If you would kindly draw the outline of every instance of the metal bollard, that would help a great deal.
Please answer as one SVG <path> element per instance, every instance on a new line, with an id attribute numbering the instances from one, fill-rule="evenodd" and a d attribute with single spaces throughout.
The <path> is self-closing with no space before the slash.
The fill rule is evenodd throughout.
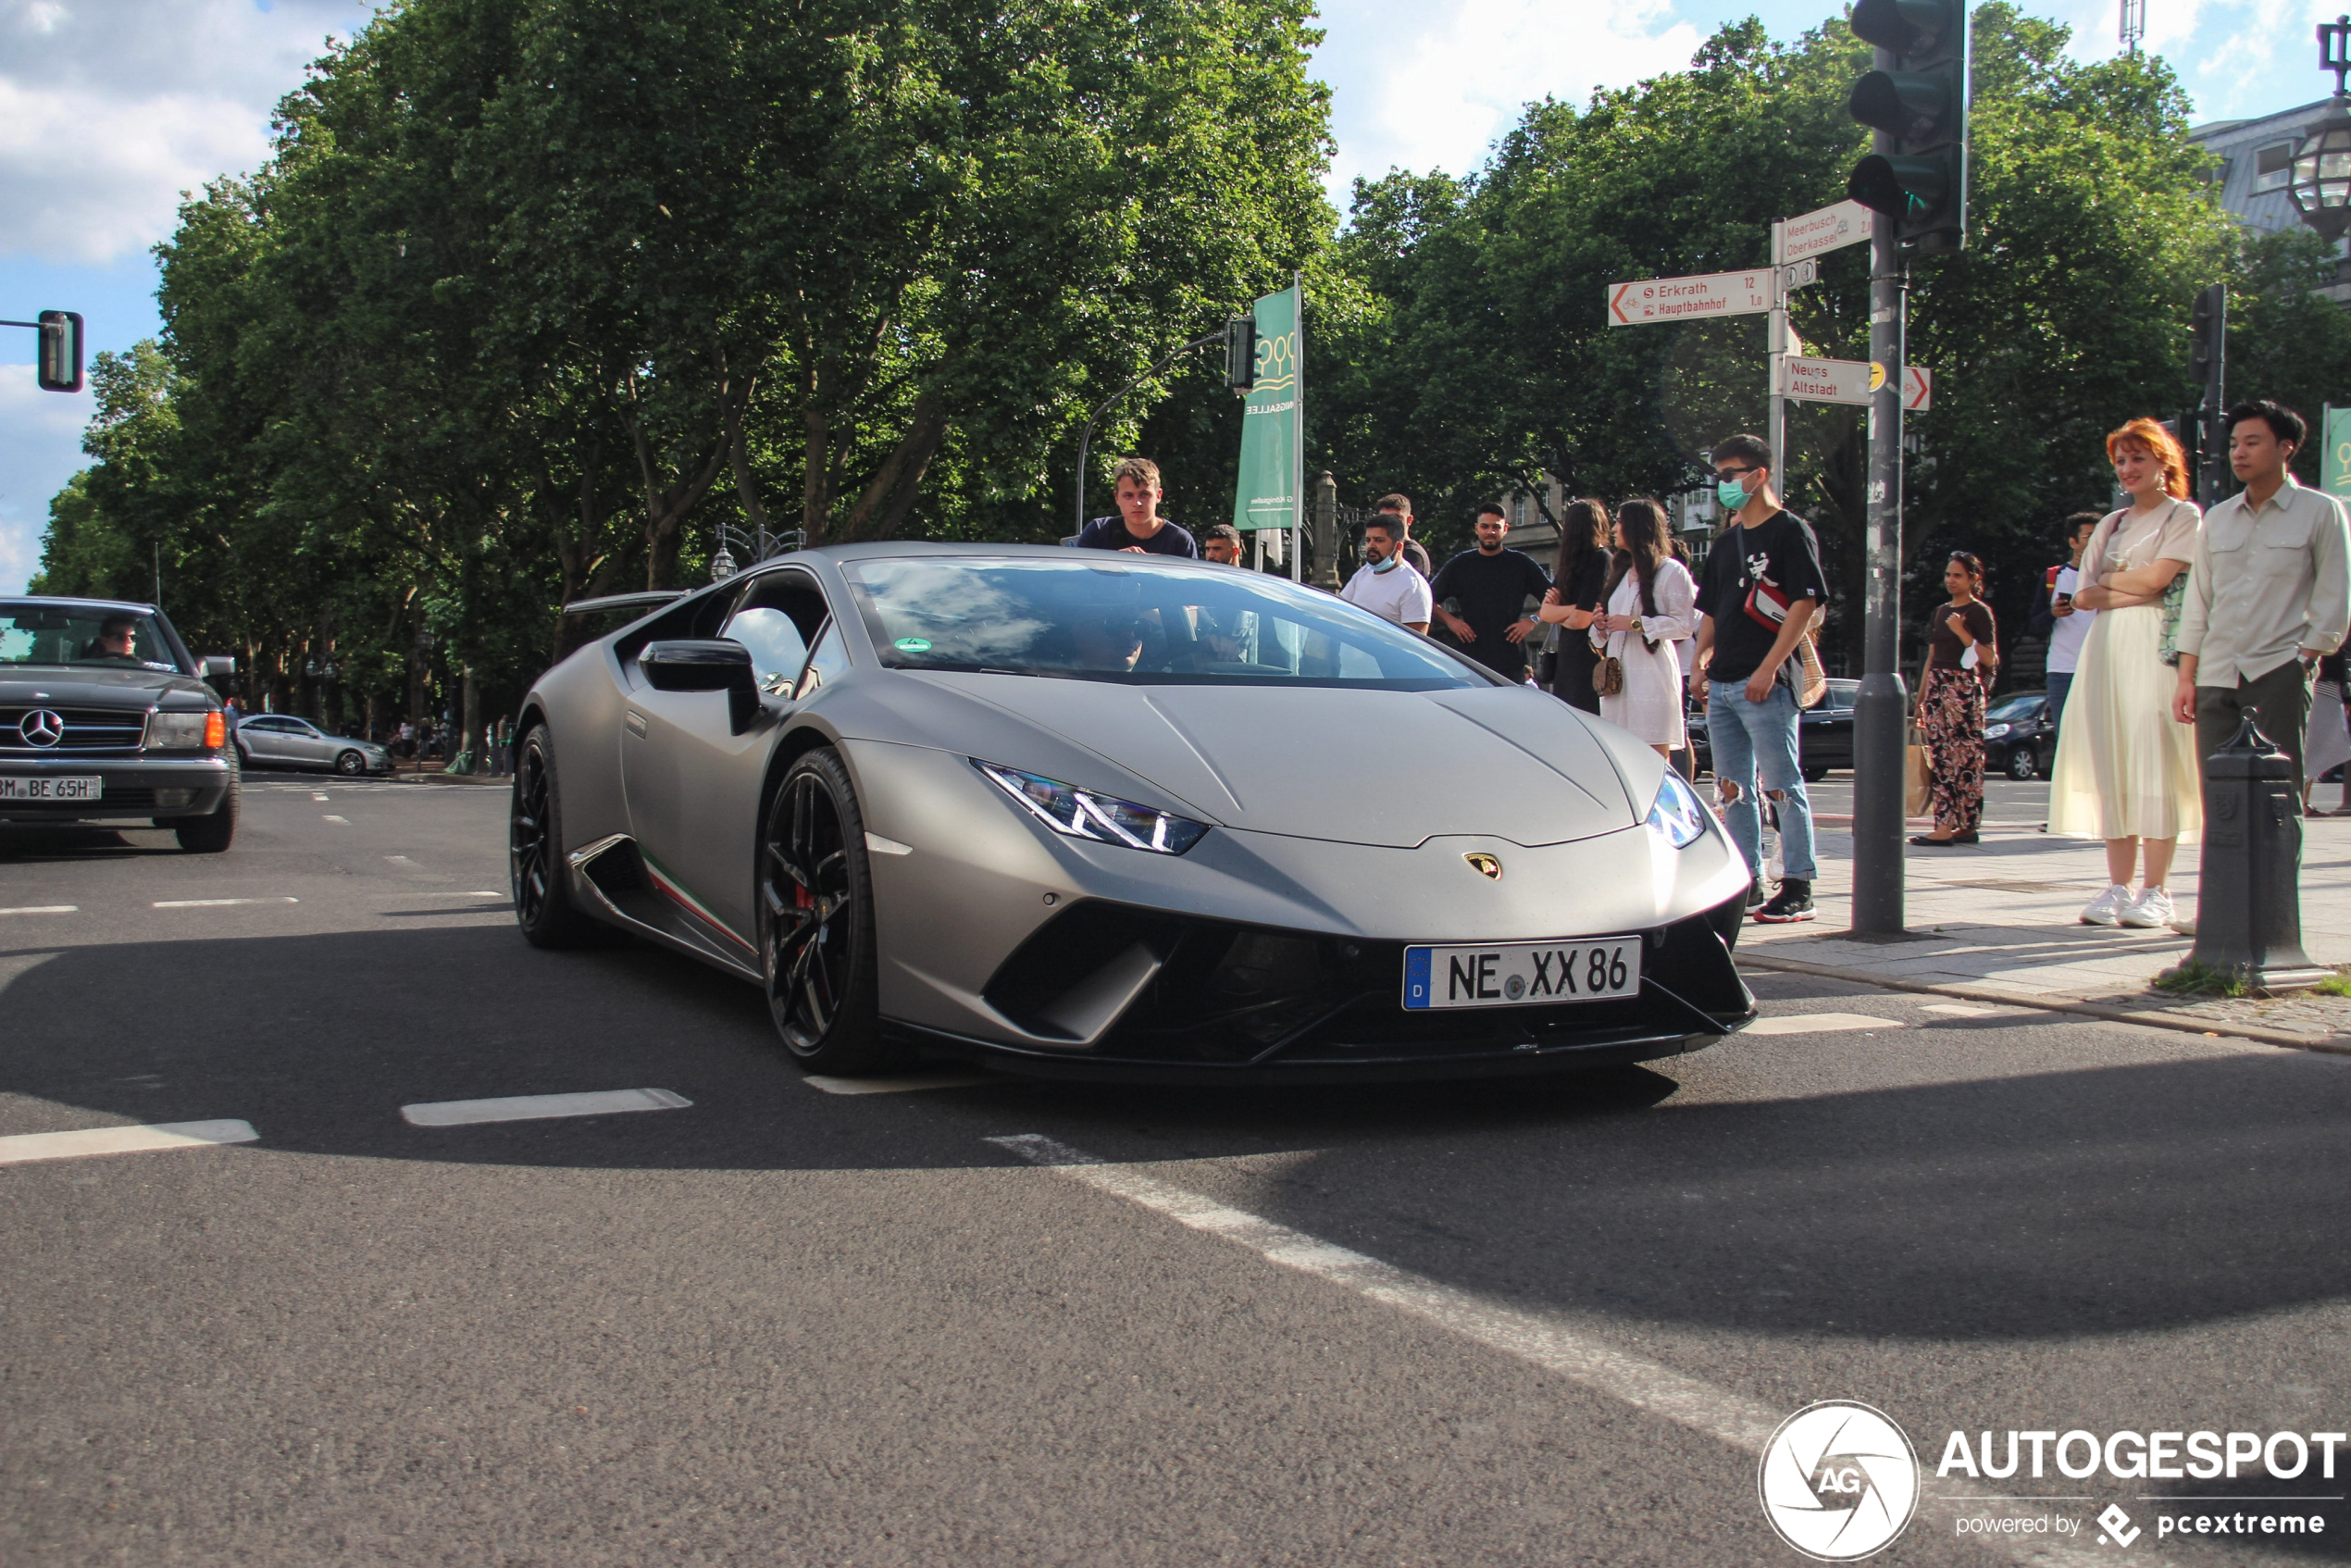
<path id="1" fill-rule="evenodd" d="M 2332 972 L 2312 964 L 2303 949 L 2300 927 L 2298 876 L 2301 843 L 2298 783 L 2291 758 L 2269 740 L 2247 713 L 2236 736 L 2204 761 L 2205 819 L 2194 961 L 2240 975 L 2258 991 L 2314 985 Z"/>

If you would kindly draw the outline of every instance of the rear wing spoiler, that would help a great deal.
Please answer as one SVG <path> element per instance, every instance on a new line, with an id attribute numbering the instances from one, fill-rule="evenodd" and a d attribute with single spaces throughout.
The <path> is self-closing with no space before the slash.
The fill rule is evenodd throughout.
<path id="1" fill-rule="evenodd" d="M 652 610 L 684 596 L 686 590 L 641 591 L 599 597 L 572 602 L 564 605 L 561 614 L 567 615 L 626 610 Z"/>

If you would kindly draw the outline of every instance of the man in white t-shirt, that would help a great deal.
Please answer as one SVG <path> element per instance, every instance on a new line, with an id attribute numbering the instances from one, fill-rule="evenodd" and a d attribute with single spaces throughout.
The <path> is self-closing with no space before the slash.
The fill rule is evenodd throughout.
<path id="1" fill-rule="evenodd" d="M 1377 514 L 1365 526 L 1362 548 L 1366 560 L 1340 591 L 1342 599 L 1417 632 L 1425 633 L 1434 609 L 1428 580 L 1406 564 L 1401 554 L 1406 526 L 1391 514 Z"/>
<path id="2" fill-rule="evenodd" d="M 2083 647 L 2098 612 L 2075 607 L 2072 601 L 2080 582 L 2083 553 L 2101 518 L 2099 514 L 2085 512 L 2068 517 L 2071 562 L 2054 570 L 2047 585 L 2050 625 L 2046 669 L 2047 716 L 2053 728 L 2061 727 L 2063 709 Z M 2050 741 L 2053 757 L 2056 739 L 2054 731 Z"/>

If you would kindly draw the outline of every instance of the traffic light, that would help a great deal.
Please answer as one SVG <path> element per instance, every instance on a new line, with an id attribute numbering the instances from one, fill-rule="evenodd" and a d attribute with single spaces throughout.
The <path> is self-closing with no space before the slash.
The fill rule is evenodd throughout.
<path id="1" fill-rule="evenodd" d="M 1257 324 L 1253 316 L 1236 316 L 1228 318 L 1225 330 L 1225 376 L 1228 388 L 1238 395 L 1246 395 L 1255 384 L 1256 373 Z"/>
<path id="2" fill-rule="evenodd" d="M 1893 68 L 1874 69 L 1856 82 L 1847 104 L 1852 117 L 1891 139 L 1855 166 L 1847 186 L 1850 197 L 1896 219 L 1903 251 L 1911 255 L 1956 253 L 1964 245 L 1966 223 L 1970 21 L 1968 0 L 1857 0 L 1849 22 L 1854 34 L 1894 56 Z"/>
<path id="3" fill-rule="evenodd" d="M 37 384 L 41 390 L 72 393 L 83 390 L 83 317 L 76 313 L 46 309 L 38 314 L 39 343 L 37 360 Z"/>

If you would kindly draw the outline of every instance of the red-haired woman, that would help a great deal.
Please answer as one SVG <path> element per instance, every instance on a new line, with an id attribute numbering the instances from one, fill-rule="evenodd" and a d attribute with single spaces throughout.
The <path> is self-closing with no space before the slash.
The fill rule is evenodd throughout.
<path id="1" fill-rule="evenodd" d="M 2202 515 L 2189 501 L 2186 459 L 2175 439 L 2152 419 L 2139 417 L 2108 435 L 2106 449 L 2131 504 L 2103 518 L 2084 552 L 2075 604 L 2100 612 L 2085 641 L 2061 726 L 2048 805 L 2050 833 L 2105 840 L 2109 884 L 2079 916 L 2085 924 L 2155 928 L 2171 925 L 2175 914 L 2165 882 L 2176 845 L 2201 830 L 2200 778 L 2193 728 L 2172 720 L 2169 698 L 2177 676 L 2162 658 L 2165 591 L 2193 560 Z M 2130 891 L 2135 861 L 2143 870 L 2142 890 Z"/>

